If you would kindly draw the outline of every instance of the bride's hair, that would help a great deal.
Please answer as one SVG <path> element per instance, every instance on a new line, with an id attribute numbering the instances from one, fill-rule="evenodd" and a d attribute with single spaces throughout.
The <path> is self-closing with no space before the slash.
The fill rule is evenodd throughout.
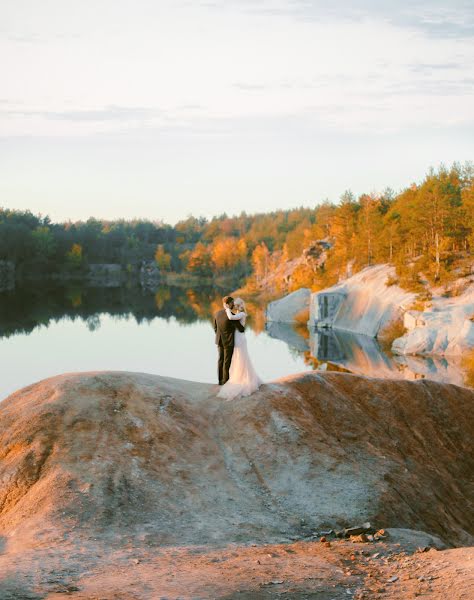
<path id="1" fill-rule="evenodd" d="M 234 306 L 240 313 L 240 311 L 245 312 L 245 302 L 240 298 L 235 298 L 234 301 Z"/>

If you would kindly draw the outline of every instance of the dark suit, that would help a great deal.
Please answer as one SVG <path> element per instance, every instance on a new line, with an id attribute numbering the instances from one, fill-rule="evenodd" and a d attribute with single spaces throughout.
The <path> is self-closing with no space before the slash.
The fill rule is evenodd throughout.
<path id="1" fill-rule="evenodd" d="M 229 377 L 229 373 L 234 347 L 234 336 L 236 328 L 243 333 L 246 330 L 238 320 L 229 320 L 224 308 L 215 314 L 214 319 L 214 328 L 216 335 L 215 341 L 218 347 L 219 354 L 218 363 L 218 373 L 219 385 L 222 385 L 228 381 Z"/>

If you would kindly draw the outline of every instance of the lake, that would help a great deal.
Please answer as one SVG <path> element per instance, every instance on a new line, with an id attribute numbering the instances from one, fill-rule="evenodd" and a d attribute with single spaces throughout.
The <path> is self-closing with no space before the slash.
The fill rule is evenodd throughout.
<path id="1" fill-rule="evenodd" d="M 216 352 L 211 316 L 220 306 L 220 300 L 225 291 L 214 288 L 161 287 L 156 290 L 145 289 L 135 285 L 116 287 L 59 286 L 42 284 L 0 293 L 0 399 L 25 386 L 45 378 L 66 372 L 101 370 L 121 370 L 143 372 L 211 383 L 216 382 Z M 464 375 L 459 362 L 454 360 L 408 357 L 395 357 L 383 352 L 375 339 L 332 331 L 295 330 L 290 324 L 264 324 L 264 307 L 248 303 L 250 316 L 246 333 L 251 356 L 258 373 L 266 381 L 312 369 L 344 370 L 378 377 L 428 378 L 462 384 Z"/>

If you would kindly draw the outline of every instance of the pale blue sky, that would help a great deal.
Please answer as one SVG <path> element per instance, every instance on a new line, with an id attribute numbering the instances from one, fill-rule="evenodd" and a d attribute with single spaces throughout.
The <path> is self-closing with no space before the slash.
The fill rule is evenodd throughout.
<path id="1" fill-rule="evenodd" d="M 346 188 L 357 193 L 381 190 L 387 185 L 397 190 L 422 177 L 430 165 L 474 159 L 474 4 L 470 1 L 282 0 L 171 0 L 1 0 L 0 13 L 0 205 L 49 214 L 54 220 L 131 217 L 160 218 L 172 223 L 188 215 L 251 212 L 315 204 L 326 198 L 336 200 Z"/>

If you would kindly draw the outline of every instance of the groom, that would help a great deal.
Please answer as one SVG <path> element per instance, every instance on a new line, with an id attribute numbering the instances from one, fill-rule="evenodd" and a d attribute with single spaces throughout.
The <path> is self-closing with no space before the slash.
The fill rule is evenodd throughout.
<path id="1" fill-rule="evenodd" d="M 234 304 L 234 300 L 230 295 L 223 298 L 224 308 L 217 312 L 214 317 L 214 328 L 216 335 L 215 341 L 218 347 L 219 356 L 218 359 L 218 373 L 219 385 L 225 384 L 229 378 L 229 371 L 232 359 L 234 348 L 234 336 L 236 327 L 240 331 L 244 333 L 245 329 L 239 321 L 233 321 L 228 319 L 225 309 L 226 304 L 232 311 Z"/>

